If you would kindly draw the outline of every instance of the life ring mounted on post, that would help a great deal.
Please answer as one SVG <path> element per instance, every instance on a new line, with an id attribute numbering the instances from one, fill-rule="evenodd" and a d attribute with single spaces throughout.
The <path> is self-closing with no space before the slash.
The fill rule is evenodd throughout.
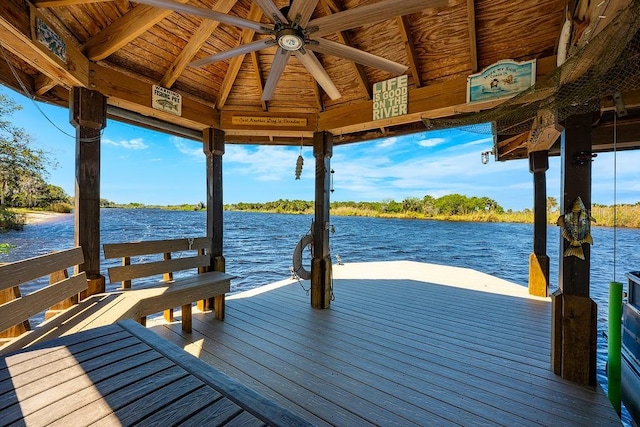
<path id="1" fill-rule="evenodd" d="M 294 250 L 293 255 L 293 265 L 292 269 L 294 274 L 298 276 L 300 279 L 307 280 L 311 280 L 311 272 L 306 270 L 302 263 L 302 253 L 305 248 L 313 243 L 313 234 L 307 234 L 298 242 Z"/>

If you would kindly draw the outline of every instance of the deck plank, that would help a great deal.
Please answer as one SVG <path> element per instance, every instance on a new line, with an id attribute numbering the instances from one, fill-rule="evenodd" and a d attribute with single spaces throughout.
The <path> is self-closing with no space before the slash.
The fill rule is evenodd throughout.
<path id="1" fill-rule="evenodd" d="M 415 275 L 426 268 L 403 263 L 410 273 L 385 266 L 381 279 L 370 279 L 370 272 L 334 281 L 335 300 L 329 310 L 313 310 L 302 288 L 296 282 L 250 297 L 228 297 L 225 322 L 217 322 L 200 314 L 194 314 L 194 329 L 191 335 L 182 334 L 178 325 L 152 326 L 154 331 L 190 351 L 227 374 L 233 376 L 315 424 L 321 424 L 320 419 L 333 424 L 392 424 L 581 425 L 621 425 L 619 420 L 601 390 L 582 387 L 564 381 L 550 371 L 550 305 L 548 300 L 529 298 L 519 286 L 503 281 L 493 283 L 490 277 L 464 270 L 474 283 L 465 288 L 463 278 L 448 278 L 451 269 L 437 269 L 443 280 Z"/>

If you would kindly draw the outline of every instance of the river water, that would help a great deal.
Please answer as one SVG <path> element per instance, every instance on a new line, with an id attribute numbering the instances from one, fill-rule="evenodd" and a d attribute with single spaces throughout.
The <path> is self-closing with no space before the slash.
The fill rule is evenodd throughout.
<path id="1" fill-rule="evenodd" d="M 532 252 L 533 228 L 530 224 L 454 222 L 356 217 L 332 217 L 331 253 L 346 263 L 391 260 L 408 260 L 472 268 L 527 287 L 528 278 L 528 256 Z M 227 272 L 239 277 L 232 281 L 232 292 L 246 290 L 290 277 L 291 256 L 296 243 L 310 229 L 312 216 L 224 211 L 224 252 Z M 606 342 L 602 336 L 606 329 L 608 284 L 615 279 L 626 284 L 624 273 L 640 269 L 640 257 L 637 244 L 640 239 L 640 230 L 592 227 L 594 243 L 591 249 L 591 296 L 598 305 L 598 325 L 599 333 L 598 352 L 599 382 L 605 386 Z M 206 212 L 172 211 L 149 209 L 102 209 L 101 214 L 101 243 L 205 236 Z M 49 222 L 27 225 L 23 231 L 0 233 L 0 242 L 16 245 L 8 254 L 0 254 L 0 263 L 12 261 L 71 247 L 73 243 L 73 216 L 69 215 Z M 558 275 L 559 226 L 548 226 L 548 252 L 550 259 L 551 292 L 557 287 Z M 105 277 L 107 268 L 119 262 L 115 260 L 101 264 Z M 305 263 L 309 269 L 308 255 Z"/>

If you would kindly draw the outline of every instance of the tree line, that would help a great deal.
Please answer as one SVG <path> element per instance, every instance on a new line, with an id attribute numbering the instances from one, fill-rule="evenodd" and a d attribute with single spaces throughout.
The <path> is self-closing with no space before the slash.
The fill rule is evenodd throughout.
<path id="1" fill-rule="evenodd" d="M 57 167 L 56 162 L 44 151 L 33 147 L 32 137 L 23 129 L 14 125 L 8 120 L 11 115 L 22 107 L 4 95 L 0 95 L 0 229 L 20 229 L 24 224 L 24 217 L 12 210 L 16 208 L 41 209 L 60 212 L 70 212 L 72 208 L 70 198 L 61 187 L 52 185 L 47 182 L 48 170 Z"/>
<path id="2" fill-rule="evenodd" d="M 427 194 L 423 198 L 413 197 L 408 197 L 400 201 L 389 199 L 378 202 L 360 202 L 348 201 L 331 203 L 331 210 L 349 210 L 367 212 L 373 212 L 381 214 L 419 214 L 423 216 L 450 215 L 464 215 L 481 212 L 486 213 L 492 212 L 497 213 L 503 213 L 504 209 L 494 200 L 487 197 L 470 197 L 459 194 L 451 194 L 436 198 Z M 237 203 L 224 206 L 230 210 L 253 211 L 262 211 L 284 213 L 313 213 L 314 203 L 310 201 L 298 200 L 281 200 L 262 203 Z"/>

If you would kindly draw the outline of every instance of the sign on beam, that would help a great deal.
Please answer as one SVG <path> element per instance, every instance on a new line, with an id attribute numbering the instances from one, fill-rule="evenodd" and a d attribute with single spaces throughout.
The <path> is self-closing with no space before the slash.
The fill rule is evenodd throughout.
<path id="1" fill-rule="evenodd" d="M 152 87 L 152 108 L 179 116 L 182 116 L 182 97 L 180 94 L 160 86 L 154 85 Z"/>
<path id="2" fill-rule="evenodd" d="M 66 43 L 50 26 L 39 17 L 36 17 L 35 21 L 36 23 L 36 39 L 49 50 L 52 54 L 65 63 L 66 63 L 67 59 Z"/>
<path id="3" fill-rule="evenodd" d="M 467 102 L 483 101 L 514 96 L 514 95 L 527 89 L 535 84 L 536 70 L 536 59 L 524 62 L 518 62 L 511 60 L 506 60 L 500 61 L 486 68 L 479 73 L 468 76 L 467 81 Z"/>
<path id="4" fill-rule="evenodd" d="M 408 76 L 405 75 L 394 78 L 373 84 L 373 120 L 378 120 L 407 114 L 408 110 Z"/>

